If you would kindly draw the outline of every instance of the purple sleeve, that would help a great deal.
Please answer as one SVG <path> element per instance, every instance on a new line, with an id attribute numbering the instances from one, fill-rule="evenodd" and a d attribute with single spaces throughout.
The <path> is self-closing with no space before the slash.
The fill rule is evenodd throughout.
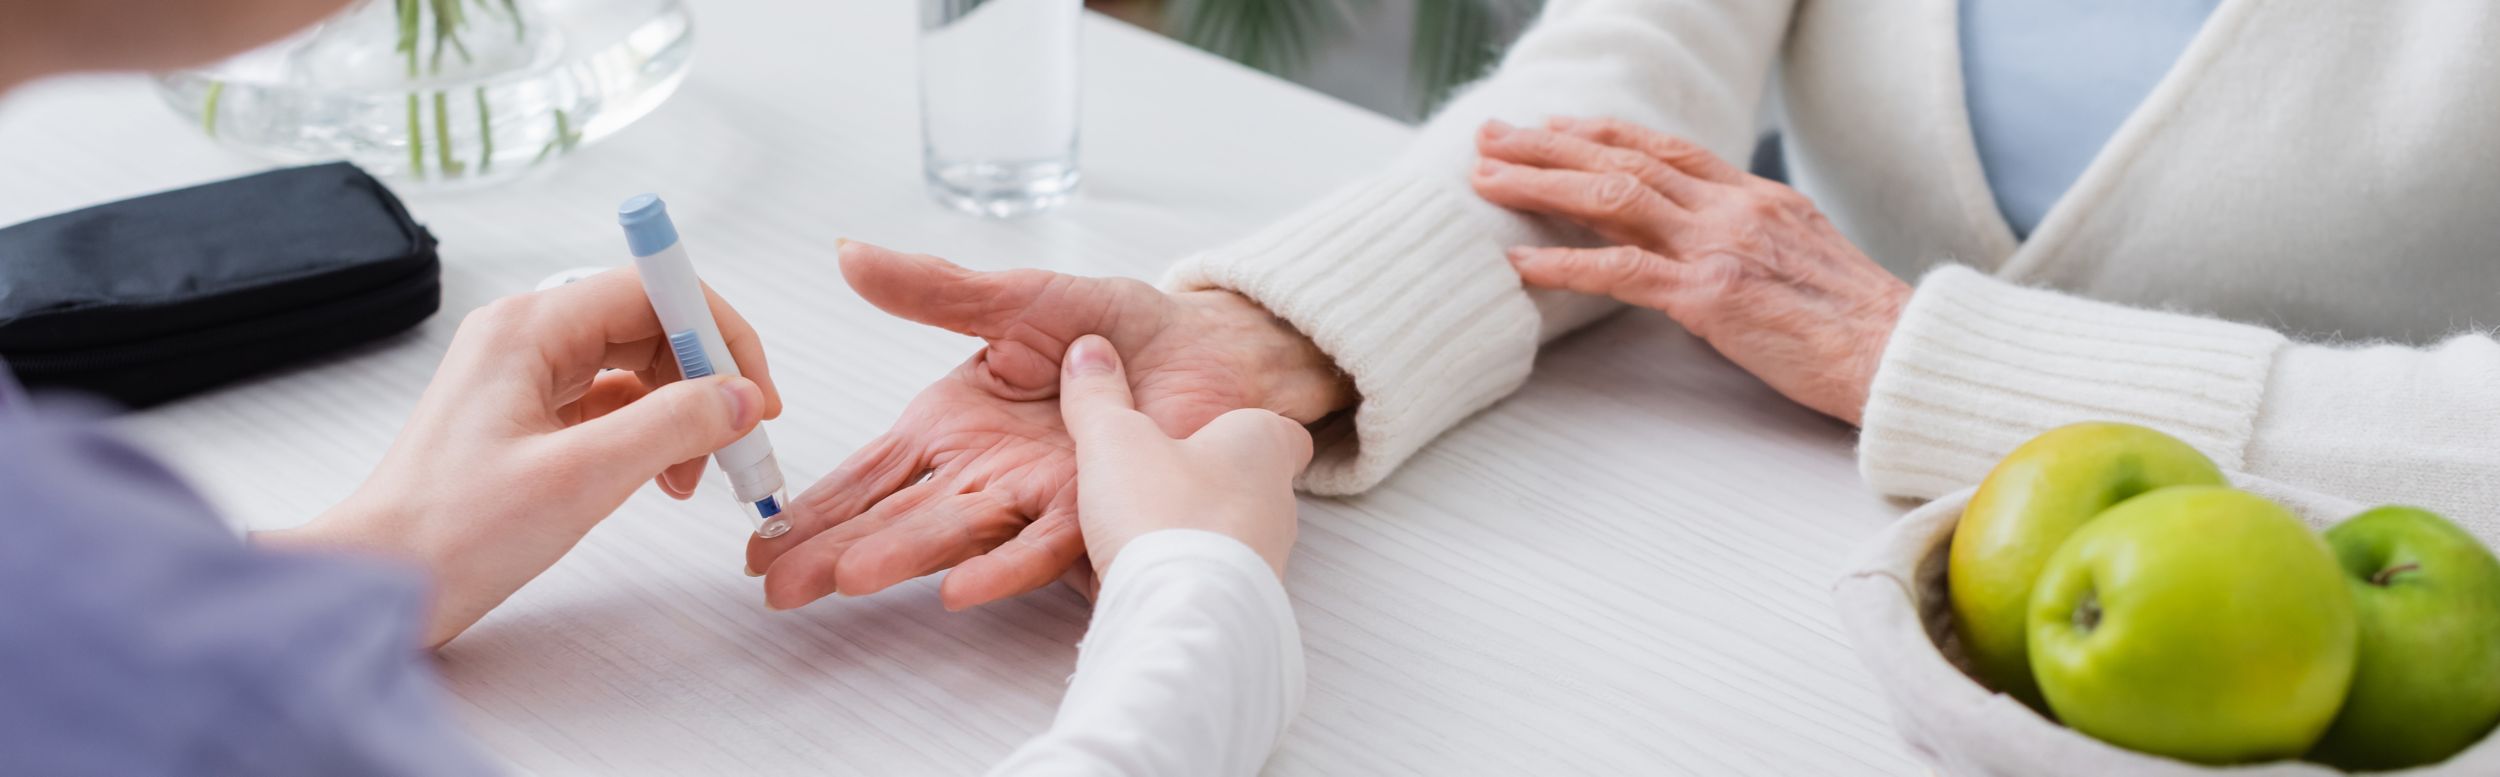
<path id="1" fill-rule="evenodd" d="M 466 775 L 496 773 L 448 714 L 445 693 L 418 644 L 425 590 L 414 573 L 367 560 L 254 550 L 237 539 L 202 501 L 161 464 L 75 415 L 0 399 L 0 774 L 53 775 Z"/>

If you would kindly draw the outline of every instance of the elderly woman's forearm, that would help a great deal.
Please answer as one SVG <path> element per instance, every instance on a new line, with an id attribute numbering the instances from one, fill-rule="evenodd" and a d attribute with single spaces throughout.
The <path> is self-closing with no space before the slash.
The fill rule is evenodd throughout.
<path id="1" fill-rule="evenodd" d="M 1384 478 L 1425 442 L 1523 384 L 1539 345 L 1615 308 L 1603 299 L 1525 292 L 1501 252 L 1511 244 L 1585 241 L 1587 236 L 1482 202 L 1467 187 L 1476 125 L 1489 116 L 1534 123 L 1555 114 L 1603 115 L 1680 128 L 1733 155 L 1751 148 L 1763 83 L 1788 28 L 1791 4 L 1785 0 L 1556 0 L 1512 48 L 1493 75 L 1467 89 L 1423 129 L 1395 163 L 1248 237 L 1184 260 L 1167 277 L 1165 287 L 1180 291 L 1223 289 L 1239 293 L 1280 317 L 1326 352 L 1360 396 L 1351 436 L 1323 445 L 1303 484 L 1320 493 L 1357 493 Z"/>
<path id="2" fill-rule="evenodd" d="M 2152 426 L 2188 441 L 2224 467 L 2359 501 L 2415 504 L 2443 512 L 2490 541 L 2500 541 L 2500 391 L 2500 341 L 2467 334 L 2427 348 L 2386 345 L 2355 349 L 2296 343 L 2266 328 L 2198 316 L 2138 309 L 2009 284 L 1965 268 L 1947 267 L 1923 279 L 1881 361 L 1866 412 L 1860 449 L 1862 470 L 1872 486 L 1889 495 L 1926 499 L 1977 482 L 2001 455 L 2040 431 L 2080 420 L 2120 420 Z"/>

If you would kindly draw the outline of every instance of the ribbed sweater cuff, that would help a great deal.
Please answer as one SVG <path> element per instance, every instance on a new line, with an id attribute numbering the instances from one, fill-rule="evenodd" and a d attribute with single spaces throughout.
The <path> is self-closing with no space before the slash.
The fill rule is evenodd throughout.
<path id="1" fill-rule="evenodd" d="M 1980 482 L 2001 456 L 2038 433 L 2076 421 L 2109 420 L 2139 424 L 2178 436 L 2230 470 L 2240 470 L 2274 358 L 2287 339 L 2271 330 L 2204 317 L 2129 308 L 2002 282 L 1961 266 L 1946 266 L 1924 277 L 1885 348 L 1864 411 L 1859 464 L 1870 486 L 1887 495 L 1930 498 Z"/>
<path id="2" fill-rule="evenodd" d="M 1246 296 L 1295 326 L 1349 375 L 1360 396 L 1351 440 L 1324 442 L 1299 485 L 1312 493 L 1334 495 L 1360 492 L 1377 483 L 1430 439 L 1519 387 L 1530 370 L 1538 341 L 1539 315 L 1502 253 L 1502 246 L 1470 218 L 1462 194 L 1432 179 L 1390 175 L 1359 182 L 1243 240 L 1185 259 L 1165 279 L 1171 290 L 1227 289 Z"/>

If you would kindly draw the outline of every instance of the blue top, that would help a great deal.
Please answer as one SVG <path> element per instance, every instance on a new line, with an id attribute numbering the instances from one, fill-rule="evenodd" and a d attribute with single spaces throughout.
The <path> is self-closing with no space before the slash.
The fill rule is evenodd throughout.
<path id="1" fill-rule="evenodd" d="M 624 229 L 630 250 L 636 258 L 655 254 L 677 243 L 679 238 L 662 200 L 655 194 L 646 193 L 629 198 L 619 206 L 619 223 Z"/>
<path id="2" fill-rule="evenodd" d="M 2221 0 L 1959 0 L 1962 64 L 1970 121 L 1985 174 L 1998 206 L 2018 237 L 2027 237 L 2171 67 Z"/>
<path id="3" fill-rule="evenodd" d="M 0 368 L 0 490 L 9 505 L 0 512 L 0 722 L 0 774 L 57 777 L 166 775 L 286 777 L 496 774 L 451 718 L 440 683 L 419 645 L 426 594 L 414 573 L 369 560 L 257 550 L 237 540 L 200 499 L 159 463 L 69 411 L 36 412 L 17 399 Z"/>

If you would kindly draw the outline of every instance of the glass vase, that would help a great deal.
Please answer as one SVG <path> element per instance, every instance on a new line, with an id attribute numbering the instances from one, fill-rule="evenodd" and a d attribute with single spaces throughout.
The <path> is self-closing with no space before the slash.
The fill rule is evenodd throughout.
<path id="1" fill-rule="evenodd" d="M 511 179 L 555 161 L 647 115 L 671 94 L 686 74 L 692 47 L 692 21 L 680 0 L 358 0 L 334 18 L 295 36 L 213 65 L 159 75 L 159 92 L 171 107 L 222 144 L 288 164 L 346 159 L 395 182 L 464 187 Z"/>

